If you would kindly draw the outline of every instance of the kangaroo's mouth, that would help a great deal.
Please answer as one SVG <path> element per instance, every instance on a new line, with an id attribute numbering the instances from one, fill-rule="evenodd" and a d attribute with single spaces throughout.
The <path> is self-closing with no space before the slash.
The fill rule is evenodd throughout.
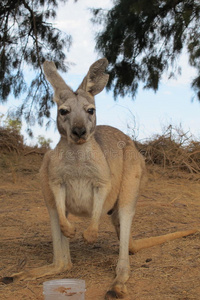
<path id="1" fill-rule="evenodd" d="M 75 142 L 78 144 L 82 144 L 86 143 L 87 140 L 82 138 L 81 138 L 77 141 Z"/>
<path id="2" fill-rule="evenodd" d="M 71 140 L 74 144 L 78 144 L 79 145 L 83 144 L 87 142 L 87 138 L 85 136 L 84 138 L 82 137 L 78 138 L 80 137 L 76 137 L 72 135 L 70 135 Z"/>

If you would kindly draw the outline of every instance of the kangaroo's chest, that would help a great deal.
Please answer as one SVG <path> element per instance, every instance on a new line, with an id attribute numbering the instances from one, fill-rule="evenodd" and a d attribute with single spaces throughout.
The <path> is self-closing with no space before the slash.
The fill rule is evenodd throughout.
<path id="1" fill-rule="evenodd" d="M 55 172 L 52 173 L 51 181 L 55 184 L 60 184 L 65 187 L 66 195 L 66 210 L 71 213 L 76 215 L 83 216 L 91 216 L 93 207 L 94 195 L 94 191 L 106 184 L 109 179 L 109 169 L 105 168 L 101 169 L 101 163 L 100 165 L 91 160 L 79 160 L 81 159 L 72 161 L 68 160 L 60 163 L 54 168 Z"/>
<path id="2" fill-rule="evenodd" d="M 83 216 L 91 216 L 93 206 L 94 192 L 94 186 L 92 181 L 87 179 L 88 178 L 76 178 L 72 179 L 68 179 L 65 183 L 66 193 L 66 207 L 67 211 L 72 213 L 73 214 Z"/>

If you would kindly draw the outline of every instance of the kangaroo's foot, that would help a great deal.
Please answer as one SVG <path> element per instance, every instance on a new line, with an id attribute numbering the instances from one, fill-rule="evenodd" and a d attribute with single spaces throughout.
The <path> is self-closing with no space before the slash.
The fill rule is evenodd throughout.
<path id="1" fill-rule="evenodd" d="M 110 290 L 106 293 L 105 298 L 105 300 L 122 299 L 126 297 L 127 295 L 127 289 L 125 284 L 124 284 L 117 283 L 113 285 Z"/>
<path id="2" fill-rule="evenodd" d="M 0 280 L 0 282 L 7 284 L 17 281 L 24 280 L 35 280 L 35 279 L 47 276 L 55 275 L 71 269 L 72 265 L 71 263 L 67 265 L 62 265 L 64 264 L 57 265 L 53 264 L 44 266 L 27 271 L 23 271 L 18 273 L 13 274 L 9 277 L 2 277 Z"/>

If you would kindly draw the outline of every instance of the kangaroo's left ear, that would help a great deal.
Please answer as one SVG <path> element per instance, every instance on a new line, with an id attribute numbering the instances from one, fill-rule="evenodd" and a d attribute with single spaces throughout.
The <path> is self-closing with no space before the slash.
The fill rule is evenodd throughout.
<path id="1" fill-rule="evenodd" d="M 104 73 L 105 70 L 108 64 L 108 62 L 106 58 L 101 58 L 103 59 L 100 59 L 91 65 L 87 74 L 80 85 L 77 90 L 81 89 L 89 93 L 93 96 L 101 92 L 106 85 L 108 81 L 109 77 L 109 75 Z"/>

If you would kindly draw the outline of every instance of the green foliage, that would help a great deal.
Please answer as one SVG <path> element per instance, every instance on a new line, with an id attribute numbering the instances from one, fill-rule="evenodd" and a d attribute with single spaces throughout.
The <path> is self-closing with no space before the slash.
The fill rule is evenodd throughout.
<path id="1" fill-rule="evenodd" d="M 170 77 L 175 76 L 176 73 L 180 73 L 180 69 L 177 65 L 177 59 L 185 46 L 188 51 L 190 65 L 197 69 L 198 74 L 200 74 L 200 0 L 116 0 L 112 9 L 108 11 L 104 11 L 100 9 L 93 9 L 93 22 L 104 25 L 103 30 L 97 34 L 96 41 L 96 49 L 107 58 L 110 63 L 109 68 L 110 79 L 107 88 L 109 89 L 114 88 L 114 96 L 120 95 L 123 96 L 129 94 L 134 97 L 137 91 L 139 83 L 142 82 L 144 88 L 151 88 L 156 91 L 158 88 L 162 74 L 167 71 Z M 198 98 L 200 101 L 200 75 L 192 81 L 192 86 L 197 93 Z"/>
<path id="2" fill-rule="evenodd" d="M 16 119 L 8 115 L 7 115 L 6 119 L 4 114 L 0 114 L 0 124 L 1 128 L 5 128 L 4 129 L 9 131 L 7 132 L 12 132 L 12 131 L 16 133 L 16 134 L 20 134 L 21 129 L 22 127 L 22 123 L 20 119 Z"/>
<path id="3" fill-rule="evenodd" d="M 22 127 L 22 123 L 21 120 L 17 119 L 13 119 L 9 117 L 8 116 L 4 122 L 4 127 L 12 131 L 13 130 L 17 132 L 19 135 Z"/>
<path id="4" fill-rule="evenodd" d="M 3 127 L 3 123 L 4 121 L 3 120 L 5 115 L 2 113 L 0 113 L 0 127 Z"/>
<path id="5" fill-rule="evenodd" d="M 58 2 L 65 2 L 68 0 L 1 0 L 0 5 L 0 25 L 1 29 L 0 36 L 0 101 L 5 102 L 11 94 L 19 98 L 25 91 L 27 96 L 23 100 L 23 104 L 15 113 L 17 119 L 23 114 L 26 120 L 31 126 L 37 120 L 41 126 L 44 117 L 50 118 L 50 109 L 54 103 L 50 101 L 51 97 L 51 91 L 42 71 L 42 64 L 45 59 L 52 60 L 56 63 L 57 68 L 63 71 L 67 71 L 68 65 L 64 64 L 65 56 L 63 49 L 69 49 L 71 42 L 71 36 L 65 35 L 55 28 L 48 20 L 56 18 L 56 9 L 58 6 Z M 30 70 L 34 71 L 35 77 L 29 85 L 24 75 L 24 70 Z"/>
<path id="6" fill-rule="evenodd" d="M 8 115 L 6 118 L 4 114 L 0 114 L 0 151 L 8 151 L 10 152 L 14 151 L 19 154 L 22 149 L 23 151 L 24 145 L 23 137 L 20 132 L 22 125 L 21 121 L 19 119 L 15 119 Z"/>
<path id="7" fill-rule="evenodd" d="M 44 136 L 40 135 L 37 137 L 37 138 L 39 146 L 43 148 L 45 148 L 49 149 L 50 147 L 50 143 L 52 143 L 52 141 L 49 137 L 47 140 Z"/>

